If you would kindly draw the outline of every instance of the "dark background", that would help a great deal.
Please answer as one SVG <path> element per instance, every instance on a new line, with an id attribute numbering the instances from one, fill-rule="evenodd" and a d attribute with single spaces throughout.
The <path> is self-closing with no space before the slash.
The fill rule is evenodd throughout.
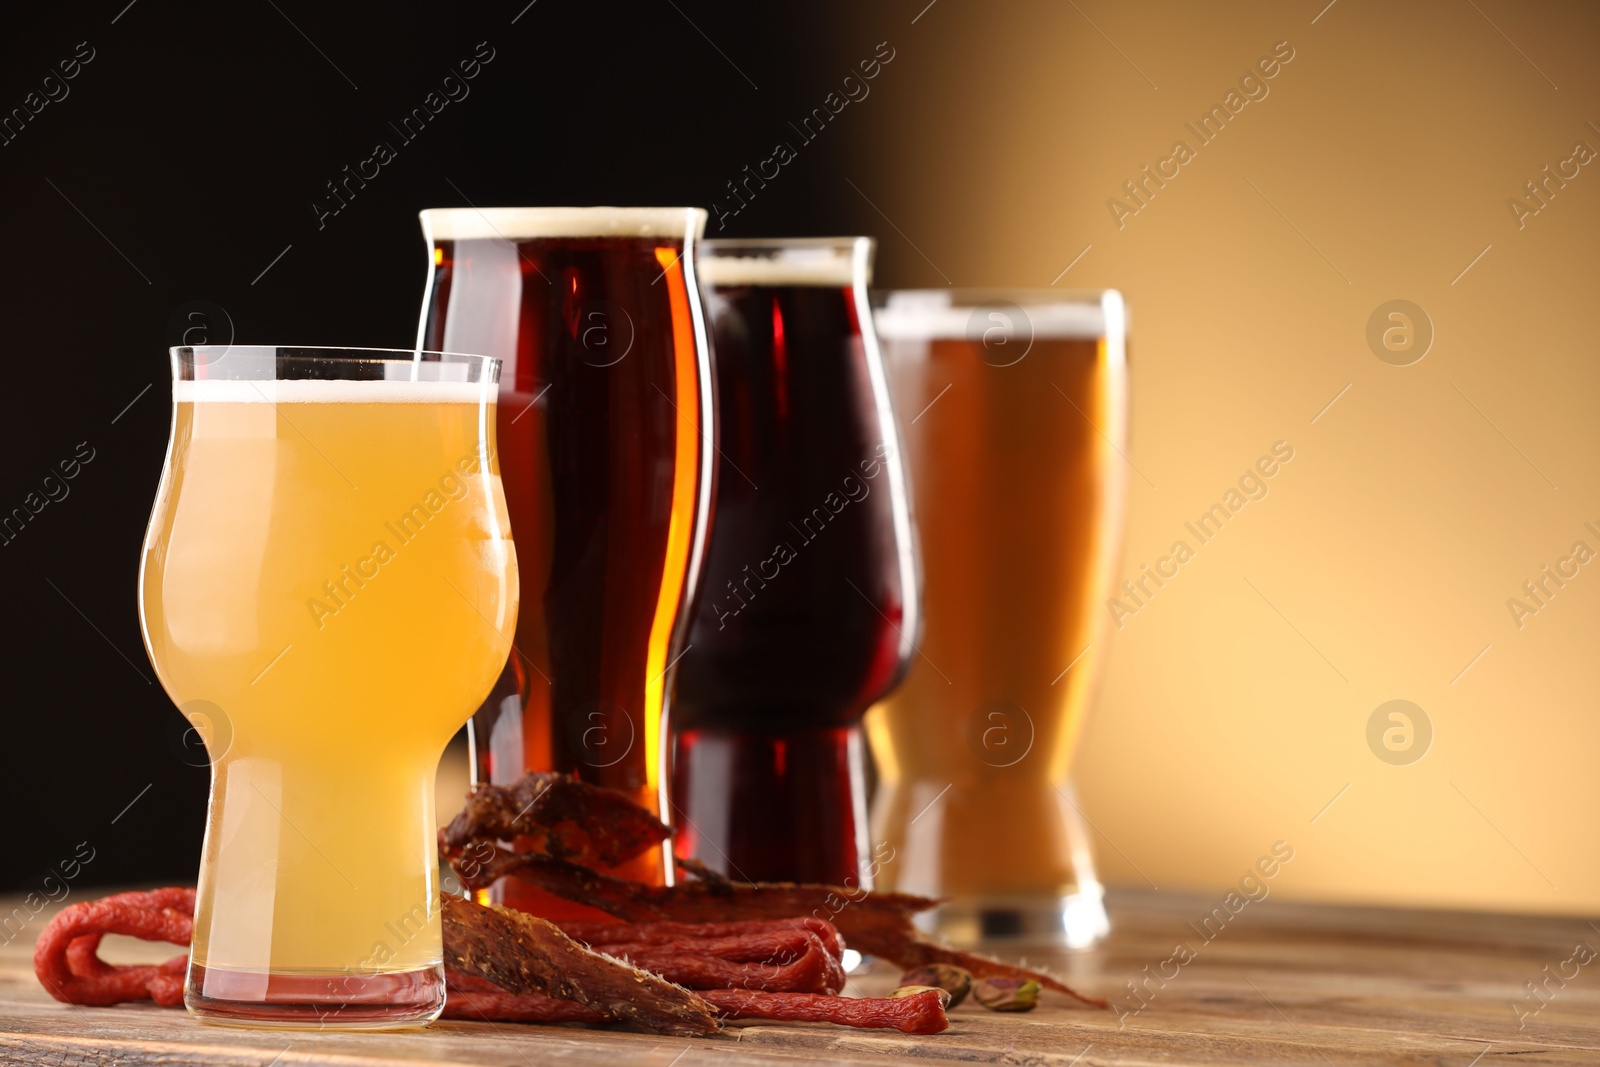
<path id="1" fill-rule="evenodd" d="M 10 370 L 0 508 L 8 514 L 84 441 L 94 453 L 60 501 L 50 503 L 0 550 L 6 681 L 0 890 L 30 889 L 86 840 L 95 853 L 79 880 L 95 884 L 189 881 L 197 866 L 209 770 L 179 743 L 185 724 L 154 678 L 137 626 L 136 575 L 141 542 L 161 467 L 170 416 L 166 351 L 187 322 L 243 342 L 402 347 L 412 344 L 426 263 L 415 212 L 434 205 L 710 205 L 745 164 L 755 164 L 881 40 L 877 19 L 903 24 L 922 4 L 877 4 L 868 12 L 683 0 L 631 3 L 553 1 L 356 8 L 294 0 L 250 0 L 238 5 L 115 0 L 10 11 L 0 20 L 0 113 L 7 114 L 86 41 L 95 56 L 0 152 L 0 203 L 7 205 L 2 297 Z M 873 233 L 881 221 L 838 177 L 848 142 L 829 129 L 722 231 L 721 235 Z M 410 144 L 390 129 L 482 43 L 495 51 L 462 100 L 448 104 Z M 312 203 L 383 140 L 398 156 L 320 227 Z"/>

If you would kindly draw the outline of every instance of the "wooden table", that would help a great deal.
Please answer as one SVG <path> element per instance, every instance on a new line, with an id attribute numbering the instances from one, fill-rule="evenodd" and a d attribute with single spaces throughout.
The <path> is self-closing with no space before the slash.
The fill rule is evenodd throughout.
<path id="1" fill-rule="evenodd" d="M 928 1038 L 816 1025 L 749 1024 L 732 1028 L 725 1037 L 686 1040 L 638 1034 L 504 1024 L 440 1023 L 415 1033 L 342 1034 L 238 1030 L 199 1025 L 180 1010 L 131 1005 L 88 1010 L 59 1004 L 43 993 L 31 973 L 31 946 L 44 915 L 0 951 L 0 1063 L 71 1065 L 267 1065 L 335 1064 L 356 1067 L 398 1064 L 540 1066 L 556 1062 L 586 1067 L 626 1062 L 656 1067 L 735 1067 L 790 1063 L 884 1064 L 906 1060 L 1024 1065 L 1265 1064 L 1541 1064 L 1600 1064 L 1600 927 L 1580 919 L 1366 909 L 1263 901 L 1248 905 L 1208 942 L 1190 925 L 1219 902 L 1171 892 L 1121 892 L 1109 896 L 1114 934 L 1094 951 L 1033 958 L 1056 965 L 1084 989 L 1113 998 L 1122 1012 L 1074 1009 L 1061 997 L 1028 1014 L 998 1015 L 969 1004 L 955 1011 L 948 1032 Z M 868 975 L 854 982 L 852 992 L 874 994 L 893 985 L 893 974 Z M 1133 979 L 1146 983 L 1143 1009 L 1124 986 Z M 1523 983 L 1542 980 L 1549 991 L 1535 1001 Z"/>

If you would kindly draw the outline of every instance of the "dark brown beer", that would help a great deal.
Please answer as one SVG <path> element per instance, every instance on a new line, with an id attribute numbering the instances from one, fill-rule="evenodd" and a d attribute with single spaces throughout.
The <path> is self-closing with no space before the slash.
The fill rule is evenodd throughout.
<path id="1" fill-rule="evenodd" d="M 623 792 L 670 821 L 664 802 L 664 727 L 673 667 L 706 524 L 710 448 L 706 432 L 710 386 L 696 284 L 685 250 L 705 216 L 685 209 L 502 209 L 484 212 L 461 210 L 424 212 L 434 265 L 420 335 L 424 345 L 496 355 L 502 360 L 499 431 L 500 466 L 521 568 L 522 604 L 510 677 L 472 721 L 478 779 L 507 783 L 529 770 L 559 770 Z M 660 849 L 618 872 L 658 883 L 670 876 Z M 506 885 L 506 902 L 546 913 L 570 911 L 520 886 Z"/>
<path id="2" fill-rule="evenodd" d="M 713 330 L 718 387 L 719 451 L 715 515 L 696 609 L 679 673 L 673 713 L 678 850 L 736 878 L 860 884 L 866 850 L 860 718 L 898 680 L 915 635 L 917 609 L 909 526 L 892 415 L 862 290 L 869 243 L 845 242 L 705 242 L 700 263 Z"/>

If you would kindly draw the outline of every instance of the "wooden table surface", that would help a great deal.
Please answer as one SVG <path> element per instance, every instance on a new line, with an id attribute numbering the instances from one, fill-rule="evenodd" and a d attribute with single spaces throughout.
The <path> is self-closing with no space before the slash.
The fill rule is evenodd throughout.
<path id="1" fill-rule="evenodd" d="M 953 1011 L 949 1031 L 929 1038 L 827 1026 L 760 1023 L 734 1026 L 725 1036 L 687 1040 L 629 1033 L 509 1024 L 439 1023 L 419 1032 L 349 1034 L 243 1030 L 199 1025 L 181 1010 L 138 1005 L 93 1010 L 62 1005 L 45 994 L 31 975 L 31 945 L 46 917 L 42 914 L 0 951 L 0 1063 L 71 1065 L 337 1065 L 464 1064 L 530 1067 L 558 1061 L 578 1067 L 632 1063 L 656 1067 L 735 1067 L 789 1063 L 886 1064 L 903 1059 L 1017 1065 L 1334 1064 L 1600 1064 L 1600 928 L 1582 919 L 1331 907 L 1266 900 L 1248 905 L 1208 942 L 1190 925 L 1219 901 L 1171 892 L 1120 892 L 1108 897 L 1115 932 L 1093 951 L 1032 957 L 1055 965 L 1085 990 L 1110 997 L 1123 1011 L 1083 1010 L 1047 993 L 1047 1004 L 1028 1014 L 999 1015 L 970 1004 Z M 116 945 L 106 955 L 120 961 L 165 957 L 135 942 Z M 879 993 L 893 984 L 893 974 L 869 974 L 851 984 L 857 994 Z M 1124 985 L 1135 978 L 1146 982 L 1142 1010 Z M 1542 982 L 1539 1000 L 1525 986 Z"/>

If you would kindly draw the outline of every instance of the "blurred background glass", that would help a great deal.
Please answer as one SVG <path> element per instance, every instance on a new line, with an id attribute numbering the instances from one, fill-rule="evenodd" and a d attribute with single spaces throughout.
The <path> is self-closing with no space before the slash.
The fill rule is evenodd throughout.
<path id="1" fill-rule="evenodd" d="M 871 712 L 868 729 L 883 778 L 874 805 L 874 832 L 895 851 L 881 881 L 887 887 L 946 900 L 927 921 L 963 944 L 996 937 L 1025 937 L 1086 945 L 1107 930 L 1100 887 L 1080 842 L 1076 800 L 1066 791 L 1067 777 L 1105 648 L 1104 608 L 1119 558 L 1128 467 L 1125 313 L 1120 294 L 1019 290 L 944 290 L 890 292 L 875 318 L 903 431 L 924 567 L 925 631 L 905 684 Z"/>

